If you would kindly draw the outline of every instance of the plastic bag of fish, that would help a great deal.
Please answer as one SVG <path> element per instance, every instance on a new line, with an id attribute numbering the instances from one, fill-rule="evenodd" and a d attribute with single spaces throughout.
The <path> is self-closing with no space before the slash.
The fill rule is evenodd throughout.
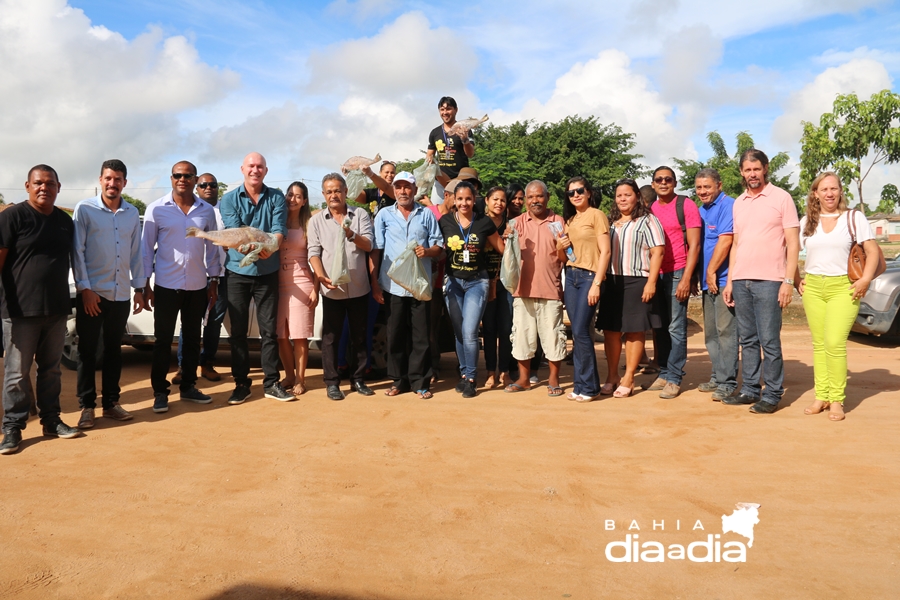
<path id="1" fill-rule="evenodd" d="M 435 180 L 440 170 L 436 162 L 430 163 L 425 162 L 414 170 L 413 174 L 416 180 L 418 190 L 417 197 L 430 197 Z"/>
<path id="2" fill-rule="evenodd" d="M 360 170 L 351 170 L 345 176 L 347 187 L 347 199 L 355 202 L 358 197 L 365 189 L 369 181 L 368 177 Z"/>
<path id="3" fill-rule="evenodd" d="M 421 259 L 415 253 L 418 242 L 413 240 L 408 242 L 407 246 L 393 262 L 387 273 L 388 277 L 403 288 L 411 293 L 416 300 L 425 301 L 432 300 L 432 287 Z"/>

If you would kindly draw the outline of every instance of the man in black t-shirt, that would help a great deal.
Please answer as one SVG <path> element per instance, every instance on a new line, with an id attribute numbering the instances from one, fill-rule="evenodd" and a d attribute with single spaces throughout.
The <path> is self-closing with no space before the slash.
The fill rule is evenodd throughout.
<path id="1" fill-rule="evenodd" d="M 25 186 L 29 196 L 27 201 L 13 206 L 0 213 L 0 277 L 2 281 L 0 312 L 2 317 L 5 351 L 5 376 L 2 397 L 4 413 L 2 422 L 3 438 L 0 448 L 0 455 L 17 452 L 22 439 L 21 430 L 26 427 L 30 405 L 36 400 L 30 377 L 31 365 L 37 362 L 36 399 L 44 436 L 70 438 L 83 435 L 80 431 L 63 423 L 60 418 L 61 375 L 59 365 L 63 349 L 67 318 L 71 311 L 68 280 L 74 229 L 72 218 L 54 205 L 60 186 L 56 170 L 46 165 L 37 165 L 30 170 Z"/>
<path id="2" fill-rule="evenodd" d="M 441 202 L 443 197 L 443 187 L 452 179 L 456 178 L 462 168 L 469 166 L 469 159 L 474 156 L 474 142 L 467 133 L 464 139 L 457 135 L 446 134 L 455 125 L 458 109 L 457 104 L 454 98 L 446 96 L 439 100 L 438 107 L 443 124 L 430 131 L 426 156 L 426 163 L 436 162 L 440 168 L 432 194 L 432 201 L 436 204 Z"/>

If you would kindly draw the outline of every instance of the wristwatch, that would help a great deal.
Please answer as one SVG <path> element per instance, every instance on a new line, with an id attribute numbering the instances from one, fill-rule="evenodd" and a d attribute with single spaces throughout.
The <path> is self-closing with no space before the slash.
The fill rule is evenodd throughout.
<path id="1" fill-rule="evenodd" d="M 212 276 L 214 277 L 209 277 L 208 280 L 210 283 L 214 282 L 219 283 L 220 279 L 218 276 Z"/>
<path id="2" fill-rule="evenodd" d="M 354 231 L 348 240 L 352 242 L 353 241 L 354 241 L 357 235 L 355 231 Z"/>
<path id="3" fill-rule="evenodd" d="M 602 285 L 602 281 L 593 280 L 592 284 L 599 287 Z"/>
<path id="4" fill-rule="evenodd" d="M 146 288 L 133 288 L 135 293 L 144 293 L 145 289 Z"/>
<path id="5" fill-rule="evenodd" d="M 790 278 L 785 278 L 783 282 L 784 284 L 793 285 L 794 285 L 794 279 Z"/>

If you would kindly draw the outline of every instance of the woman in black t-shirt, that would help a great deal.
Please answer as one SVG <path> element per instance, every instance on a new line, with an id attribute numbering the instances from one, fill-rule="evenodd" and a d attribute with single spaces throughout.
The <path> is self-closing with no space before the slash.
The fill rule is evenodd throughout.
<path id="1" fill-rule="evenodd" d="M 475 187 L 466 182 L 460 182 L 454 193 L 456 211 L 441 218 L 439 223 L 444 239 L 444 250 L 447 256 L 445 266 L 448 277 L 445 299 L 453 326 L 460 367 L 461 380 L 455 388 L 467 398 L 476 396 L 475 382 L 478 353 L 478 328 L 485 306 L 489 289 L 488 264 L 486 258 L 486 249 L 489 245 L 502 254 L 505 246 L 492 220 L 485 216 L 474 215 Z"/>
<path id="2" fill-rule="evenodd" d="M 496 387 L 501 382 L 504 387 L 514 380 L 510 370 L 516 363 L 512 358 L 512 344 L 510 339 L 512 326 L 512 295 L 498 280 L 502 254 L 489 247 L 486 252 L 490 282 L 488 300 L 482 320 L 482 330 L 486 369 L 488 374 L 485 386 L 489 389 Z M 486 197 L 486 214 L 496 226 L 500 237 L 504 236 L 507 228 L 507 197 L 503 187 L 495 186 L 488 190 Z"/>
<path id="3" fill-rule="evenodd" d="M 395 163 L 388 161 L 383 161 L 377 176 L 372 170 L 370 165 L 362 168 L 363 173 L 370 178 L 376 187 L 364 189 L 355 199 L 357 204 L 363 204 L 367 205 L 374 218 L 374 214 L 379 210 L 396 203 L 393 194 L 392 183 L 396 174 L 396 168 Z"/>

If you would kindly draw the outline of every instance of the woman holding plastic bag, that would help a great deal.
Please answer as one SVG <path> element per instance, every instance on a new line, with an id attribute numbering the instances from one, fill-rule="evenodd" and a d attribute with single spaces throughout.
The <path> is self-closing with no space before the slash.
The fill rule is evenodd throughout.
<path id="1" fill-rule="evenodd" d="M 512 345 L 510 337 L 512 329 L 512 294 L 499 280 L 502 259 L 506 255 L 498 252 L 492 247 L 487 247 L 486 254 L 490 281 L 488 299 L 482 319 L 482 327 L 485 362 L 485 366 L 488 373 L 485 387 L 491 389 L 502 383 L 503 387 L 512 382 L 515 371 L 511 371 L 516 364 L 512 357 Z M 505 190 L 501 187 L 497 186 L 489 189 L 486 195 L 486 214 L 496 226 L 498 234 L 503 238 L 507 229 L 507 204 Z"/>
<path id="2" fill-rule="evenodd" d="M 446 301 L 454 331 L 458 358 L 460 362 L 460 379 L 455 391 L 462 393 L 463 397 L 470 398 L 477 394 L 475 381 L 478 355 L 478 328 L 485 306 L 489 290 L 489 279 L 486 257 L 486 248 L 489 244 L 499 253 L 503 254 L 504 244 L 491 218 L 474 214 L 475 187 L 467 182 L 459 182 L 454 193 L 456 211 L 441 218 L 439 225 L 444 238 L 444 246 L 447 258 L 445 266 L 448 277 Z"/>

